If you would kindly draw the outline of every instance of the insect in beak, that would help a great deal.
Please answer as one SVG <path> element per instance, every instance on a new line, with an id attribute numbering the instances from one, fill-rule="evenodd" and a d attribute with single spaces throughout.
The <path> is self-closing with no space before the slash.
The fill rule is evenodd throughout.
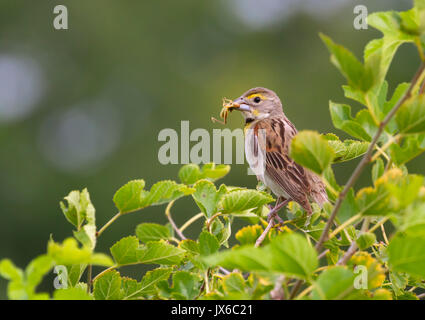
<path id="1" fill-rule="evenodd" d="M 238 98 L 235 102 L 229 99 L 223 98 L 223 107 L 220 113 L 220 117 L 224 119 L 221 121 L 211 116 L 211 120 L 214 122 L 218 122 L 222 124 L 226 124 L 227 123 L 227 119 L 229 112 L 232 112 L 233 110 L 246 111 L 251 111 L 249 107 L 243 100 L 239 99 Z"/>

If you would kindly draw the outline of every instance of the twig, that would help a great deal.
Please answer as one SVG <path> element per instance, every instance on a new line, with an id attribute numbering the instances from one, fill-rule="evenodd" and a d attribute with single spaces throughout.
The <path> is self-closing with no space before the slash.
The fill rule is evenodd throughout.
<path id="1" fill-rule="evenodd" d="M 280 275 L 282 276 L 279 276 L 275 284 L 274 288 L 270 293 L 271 298 L 274 300 L 283 300 L 285 297 L 285 295 L 282 285 L 285 280 L 285 276 L 284 275 Z"/>
<path id="2" fill-rule="evenodd" d="M 194 222 L 198 220 L 200 218 L 204 216 L 204 214 L 205 213 L 201 212 L 191 218 L 187 221 L 180 227 L 180 231 L 182 232 L 189 226 Z"/>
<path id="3" fill-rule="evenodd" d="M 384 226 L 384 224 L 382 224 L 380 225 L 384 240 L 387 246 L 389 243 L 386 233 Z"/>
<path id="4" fill-rule="evenodd" d="M 177 226 L 171 216 L 171 214 L 170 210 L 173 205 L 175 201 L 175 200 L 171 201 L 170 201 L 166 208 L 165 213 L 171 225 L 181 240 L 185 240 L 187 239 L 183 234 L 179 228 Z"/>
<path id="5" fill-rule="evenodd" d="M 420 94 L 424 94 L 425 92 L 425 80 L 424 80 L 420 88 L 419 93 Z"/>
<path id="6" fill-rule="evenodd" d="M 96 237 L 99 237 L 113 222 L 119 218 L 122 214 L 123 213 L 119 212 L 108 221 L 96 234 Z"/>
<path id="7" fill-rule="evenodd" d="M 371 142 L 366 153 L 358 165 L 349 179 L 341 193 L 340 193 L 330 216 L 325 226 L 320 238 L 315 247 L 319 251 L 322 247 L 328 236 L 329 231 L 332 224 L 342 204 L 342 203 L 351 187 L 352 187 L 360 176 L 366 166 L 369 162 L 372 154 L 377 143 L 384 129 L 388 123 L 403 104 L 410 96 L 413 88 L 420 77 L 425 68 L 425 64 L 422 63 L 415 75 L 407 91 L 404 96 L 400 98 L 400 99 L 379 125 L 378 129 Z"/>
<path id="8" fill-rule="evenodd" d="M 356 241 L 357 240 L 353 240 L 349 248 L 344 255 L 340 259 L 336 264 L 337 265 L 345 265 L 349 260 L 355 253 L 356 252 L 358 247 Z M 369 226 L 369 218 L 365 218 L 361 230 L 362 233 L 367 231 L 367 230 Z"/>
<path id="9" fill-rule="evenodd" d="M 268 217 L 270 218 L 269 221 L 269 222 L 266 228 L 261 235 L 260 235 L 255 244 L 255 247 L 259 247 L 264 240 L 270 230 L 274 225 L 275 223 L 274 219 L 274 215 L 276 215 L 280 208 L 287 205 L 291 200 L 292 199 L 286 199 L 280 203 L 276 204 L 274 208 L 269 212 Z"/>
<path id="10" fill-rule="evenodd" d="M 90 293 L 91 289 L 92 279 L 92 265 L 90 264 L 88 265 L 87 282 L 87 293 Z"/>

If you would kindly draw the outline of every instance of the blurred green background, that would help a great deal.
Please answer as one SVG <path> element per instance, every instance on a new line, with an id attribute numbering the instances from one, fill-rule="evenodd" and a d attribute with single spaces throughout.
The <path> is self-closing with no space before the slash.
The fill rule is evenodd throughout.
<path id="1" fill-rule="evenodd" d="M 370 11 L 405 10 L 411 7 L 413 1 L 389 0 L 358 1 L 342 0 L 228 0 L 206 1 L 184 0 L 175 1 L 85 0 L 59 1 L 1 0 L 0 8 L 0 258 L 9 257 L 22 268 L 34 257 L 45 252 L 50 235 L 59 242 L 72 234 L 72 227 L 64 218 L 57 203 L 72 190 L 88 187 L 97 215 L 97 223 L 100 227 L 116 213 L 112 200 L 113 193 L 130 179 L 145 178 L 148 187 L 160 179 L 177 179 L 178 165 L 161 165 L 158 161 L 158 133 L 163 128 L 175 128 L 179 133 L 181 120 L 189 120 L 191 129 L 204 128 L 211 132 L 213 128 L 224 128 L 219 124 L 211 124 L 210 117 L 219 115 L 222 97 L 234 98 L 253 86 L 264 86 L 275 90 L 282 99 L 285 113 L 299 129 L 312 129 L 323 133 L 330 132 L 346 137 L 342 132 L 333 129 L 328 110 L 328 101 L 345 102 L 341 87 L 346 82 L 329 61 L 329 54 L 317 35 L 322 31 L 352 50 L 360 57 L 364 46 L 370 39 L 381 36 L 374 30 L 355 30 L 353 26 L 353 7 L 358 4 L 365 4 Z M 150 208 L 121 218 L 101 236 L 97 251 L 106 251 L 120 237 L 134 233 L 135 226 L 141 222 L 166 222 L 163 206 Z M 388 75 L 391 93 L 397 83 L 410 80 L 419 62 L 414 48 L 406 46 L 399 51 Z M 234 165 L 230 174 L 223 180 L 226 184 L 255 187 L 255 177 L 246 175 L 246 165 Z M 176 203 L 172 212 L 178 225 L 199 211 L 189 198 Z M 67 5 L 69 16 L 69 30 L 54 30 L 53 25 L 53 8 L 59 4 Z M 357 161 L 334 166 L 338 182 L 344 183 Z M 423 155 L 409 166 L 410 171 L 423 173 Z M 231 114 L 229 128 L 242 127 L 241 116 Z M 45 280 L 41 289 L 51 290 L 54 273 Z M 0 298 L 5 298 L 6 281 L 0 279 Z M 187 231 L 188 236 L 197 236 L 199 224 Z M 141 268 L 125 271 L 140 279 Z M 366 173 L 359 185 L 370 182 Z"/>

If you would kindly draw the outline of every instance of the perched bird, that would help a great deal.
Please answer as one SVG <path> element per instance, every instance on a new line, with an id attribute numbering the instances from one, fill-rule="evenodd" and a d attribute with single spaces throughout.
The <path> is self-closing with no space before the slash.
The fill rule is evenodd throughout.
<path id="1" fill-rule="evenodd" d="M 314 201 L 322 206 L 328 199 L 325 187 L 320 177 L 307 169 L 294 162 L 289 155 L 289 150 L 292 138 L 296 135 L 297 130 L 284 114 L 281 101 L 274 91 L 265 88 L 257 87 L 249 90 L 232 102 L 230 110 L 237 110 L 242 112 L 245 120 L 245 155 L 250 167 L 261 181 L 278 197 L 275 208 L 279 210 L 278 203 L 285 204 L 292 200 L 300 204 L 310 216 L 312 212 L 310 201 Z"/>

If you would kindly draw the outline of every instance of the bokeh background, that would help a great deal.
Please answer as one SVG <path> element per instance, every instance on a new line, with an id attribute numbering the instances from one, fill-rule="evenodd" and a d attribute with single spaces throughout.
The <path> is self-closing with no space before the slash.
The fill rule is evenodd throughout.
<path id="1" fill-rule="evenodd" d="M 0 4 L 0 258 L 9 257 L 22 268 L 34 257 L 45 252 L 50 234 L 56 240 L 61 241 L 72 234 L 72 227 L 64 218 L 57 203 L 72 190 L 88 188 L 96 209 L 97 223 L 100 227 L 116 213 L 112 200 L 113 193 L 130 179 L 145 178 L 148 187 L 160 179 L 177 179 L 178 165 L 161 165 L 158 161 L 158 134 L 161 129 L 173 128 L 180 132 L 180 120 L 189 120 L 191 129 L 204 128 L 211 132 L 213 128 L 223 128 L 220 124 L 211 124 L 210 117 L 219 115 L 222 97 L 234 98 L 253 86 L 264 86 L 275 90 L 282 98 L 285 112 L 298 128 L 337 133 L 340 137 L 347 137 L 332 127 L 328 109 L 329 99 L 345 103 L 341 86 L 346 82 L 330 62 L 327 50 L 318 37 L 320 30 L 348 47 L 361 57 L 364 45 L 379 34 L 375 29 L 355 30 L 353 26 L 353 7 L 358 4 L 367 5 L 369 12 L 387 10 L 406 10 L 412 6 L 411 0 L 260 0 L 173 1 L 87 0 L 58 1 L 2 0 Z M 97 250 L 105 252 L 120 237 L 134 233 L 135 226 L 142 222 L 166 222 L 164 207 L 154 207 L 119 219 L 100 238 Z M 406 46 L 399 51 L 389 72 L 390 91 L 399 82 L 410 80 L 419 62 L 414 48 Z M 246 165 L 234 165 L 230 174 L 223 180 L 226 184 L 255 187 L 255 178 L 246 175 Z M 172 211 L 178 225 L 199 211 L 190 199 L 178 201 Z M 67 5 L 69 16 L 69 30 L 54 30 L 53 25 L 53 8 L 59 4 Z M 339 183 L 344 183 L 356 162 L 334 166 Z M 410 171 L 423 173 L 423 155 L 409 166 Z M 231 114 L 229 128 L 242 127 L 242 117 Z M 41 290 L 52 290 L 53 273 L 43 283 Z M 122 270 L 140 279 L 142 268 Z M 0 298 L 5 298 L 6 281 L 0 279 Z M 188 236 L 196 236 L 200 226 L 196 225 L 188 231 Z M 365 174 L 359 185 L 369 183 L 371 179 Z"/>

